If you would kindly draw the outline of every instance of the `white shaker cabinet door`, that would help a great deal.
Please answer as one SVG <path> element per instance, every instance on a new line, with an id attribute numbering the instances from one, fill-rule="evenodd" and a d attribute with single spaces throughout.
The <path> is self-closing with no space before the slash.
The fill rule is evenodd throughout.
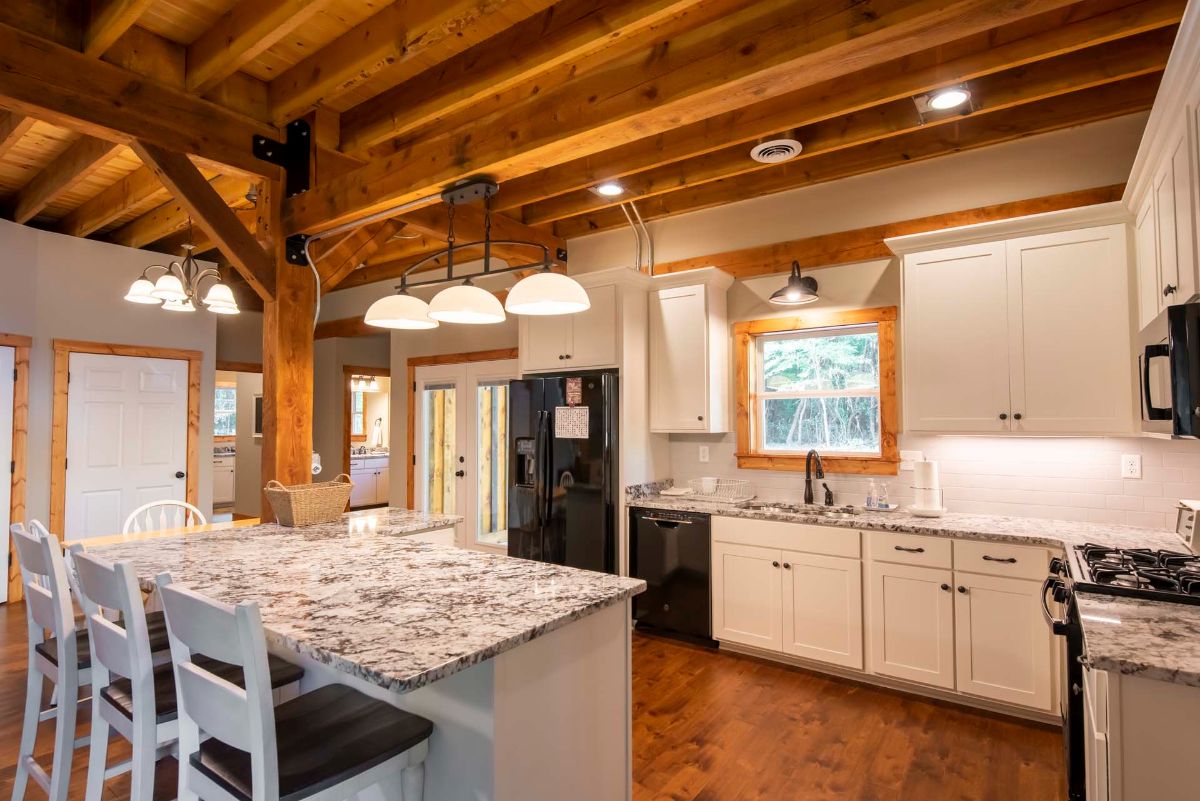
<path id="1" fill-rule="evenodd" d="M 571 320 L 572 332 L 570 346 L 566 352 L 568 358 L 564 360 L 564 369 L 573 370 L 614 366 L 618 363 L 617 354 L 617 288 L 611 285 L 588 288 L 590 308 L 582 312 L 565 316 Z"/>
<path id="2" fill-rule="evenodd" d="M 526 315 L 519 320 L 520 332 L 519 356 L 522 372 L 544 372 L 565 370 L 572 340 L 572 321 L 570 315 L 548 316 Z"/>
<path id="3" fill-rule="evenodd" d="M 957 673 L 957 688 L 961 692 L 1047 712 L 1052 710 L 1053 673 L 1051 660 L 1054 642 L 1042 614 L 1040 593 L 1041 581 L 961 573 L 956 573 L 955 602 Z"/>
<path id="4" fill-rule="evenodd" d="M 776 651 L 782 650 L 782 630 L 781 551 L 770 548 L 717 542 L 712 546 L 712 617 L 714 638 Z"/>
<path id="5" fill-rule="evenodd" d="M 1131 433 L 1133 424 L 1130 320 L 1125 225 L 1115 225 L 1008 240 L 1008 275 L 1012 419 L 1013 433 Z"/>
<path id="6" fill-rule="evenodd" d="M 650 410 L 652 431 L 707 431 L 710 423 L 707 419 L 709 389 L 707 315 L 704 285 L 695 285 L 658 290 L 650 297 Z"/>
<path id="7" fill-rule="evenodd" d="M 903 364 L 906 429 L 911 431 L 966 432 L 1005 432 L 1009 430 L 1008 326 L 1005 243 L 997 242 L 905 255 L 903 275 Z"/>
<path id="8" fill-rule="evenodd" d="M 1144 329 L 1158 314 L 1162 297 L 1159 264 L 1154 200 L 1152 194 L 1148 194 L 1135 215 L 1134 231 L 1136 268 L 1138 299 L 1138 317 L 1137 326 L 1139 330 Z"/>
<path id="9" fill-rule="evenodd" d="M 863 669 L 862 561 L 857 559 L 783 551 L 783 651 L 792 655 L 850 668 Z"/>
<path id="10" fill-rule="evenodd" d="M 353 485 L 349 502 L 351 508 L 373 504 L 375 500 L 377 483 L 374 469 L 373 470 L 352 471 L 351 478 Z"/>
<path id="11" fill-rule="evenodd" d="M 870 580 L 869 630 L 870 634 L 870 668 L 873 673 L 950 689 L 955 687 L 954 618 L 952 575 L 951 570 L 880 562 L 869 562 Z"/>

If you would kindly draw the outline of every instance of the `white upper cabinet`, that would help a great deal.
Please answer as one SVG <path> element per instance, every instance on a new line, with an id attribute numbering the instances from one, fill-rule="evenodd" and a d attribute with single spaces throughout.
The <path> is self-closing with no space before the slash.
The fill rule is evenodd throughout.
<path id="1" fill-rule="evenodd" d="M 1126 212 L 1119 202 L 1082 209 L 888 240 L 895 251 L 903 256 L 902 323 L 904 418 L 907 431 L 1032 434 L 1124 434 L 1133 431 L 1132 337 Z M 1116 224 L 1080 225 L 1116 219 Z"/>
<path id="2" fill-rule="evenodd" d="M 649 325 L 650 427 L 653 432 L 728 432 L 729 362 L 729 337 L 725 295 L 733 278 L 714 268 L 656 278 L 649 302 Z"/>
<path id="3" fill-rule="evenodd" d="M 549 316 L 522 315 L 519 320 L 519 364 L 521 373 L 558 372 L 617 367 L 619 363 L 619 349 L 621 340 L 619 294 L 623 287 L 612 283 L 589 285 L 588 276 L 576 277 L 586 287 L 591 305 L 589 309 L 576 314 Z"/>
<path id="4" fill-rule="evenodd" d="M 1140 207 L 1136 210 L 1134 226 L 1135 258 L 1137 267 L 1138 315 L 1138 330 L 1144 329 L 1160 311 L 1162 299 L 1157 253 L 1158 243 L 1154 200 L 1152 196 L 1147 196 Z"/>

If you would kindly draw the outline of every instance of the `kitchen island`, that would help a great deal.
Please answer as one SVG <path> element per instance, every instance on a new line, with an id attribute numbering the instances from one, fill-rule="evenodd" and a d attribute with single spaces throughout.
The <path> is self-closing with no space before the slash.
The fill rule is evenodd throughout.
<path id="1" fill-rule="evenodd" d="M 157 573 L 168 572 L 182 585 L 228 603 L 258 602 L 270 651 L 307 667 L 302 691 L 339 680 L 434 721 L 435 727 L 427 763 L 426 799 L 496 799 L 625 799 L 631 793 L 630 597 L 645 588 L 641 581 L 428 543 L 415 536 L 452 526 L 459 518 L 392 509 L 347 514 L 336 523 L 292 529 L 273 524 L 108 545 L 91 549 L 104 559 L 132 561 L 142 585 L 151 587 Z M 400 798 L 398 788 L 385 787 L 377 797 Z"/>

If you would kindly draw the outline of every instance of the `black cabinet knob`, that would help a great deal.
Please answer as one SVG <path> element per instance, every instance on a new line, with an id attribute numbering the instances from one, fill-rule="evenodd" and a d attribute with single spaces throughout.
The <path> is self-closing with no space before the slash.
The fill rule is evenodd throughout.
<path id="1" fill-rule="evenodd" d="M 704 419 L 705 418 L 701 415 L 697 417 L 698 422 L 699 421 L 703 421 Z"/>
<path id="2" fill-rule="evenodd" d="M 560 354 L 558 357 L 559 360 L 564 360 L 565 358 L 565 356 Z"/>
<path id="3" fill-rule="evenodd" d="M 951 591 L 951 587 L 948 583 L 944 583 L 939 586 L 941 586 L 941 590 L 946 591 Z"/>
<path id="4" fill-rule="evenodd" d="M 181 471 L 176 471 L 175 475 L 174 473 L 176 479 L 181 479 L 185 478 L 186 474 L 185 472 Z"/>
<path id="5" fill-rule="evenodd" d="M 783 565 L 784 569 L 786 569 L 790 570 L 792 568 L 791 567 L 790 563 L 786 563 L 786 561 Z"/>
<path id="6" fill-rule="evenodd" d="M 1022 413 L 1018 412 L 1013 415 L 1014 420 L 1020 421 L 1023 417 Z"/>
<path id="7" fill-rule="evenodd" d="M 1166 297 L 1176 293 L 1178 288 L 1177 286 L 1171 284 L 1167 284 L 1163 290 L 1163 296 Z"/>
<path id="8" fill-rule="evenodd" d="M 772 565 L 775 569 L 780 567 L 780 563 L 778 561 L 774 561 L 773 560 Z"/>
<path id="9" fill-rule="evenodd" d="M 1002 422 L 1008 419 L 1008 414 L 1003 412 L 999 414 L 999 418 Z"/>
<path id="10" fill-rule="evenodd" d="M 957 587 L 957 591 L 961 594 L 967 594 L 967 588 L 961 585 Z"/>

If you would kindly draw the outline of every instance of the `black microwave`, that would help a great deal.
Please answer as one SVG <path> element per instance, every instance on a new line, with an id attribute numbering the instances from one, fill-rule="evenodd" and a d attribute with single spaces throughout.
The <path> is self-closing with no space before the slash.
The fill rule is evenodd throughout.
<path id="1" fill-rule="evenodd" d="M 1139 382 L 1141 430 L 1145 433 L 1182 438 L 1200 438 L 1200 302 L 1169 306 L 1141 331 L 1136 353 Z"/>

